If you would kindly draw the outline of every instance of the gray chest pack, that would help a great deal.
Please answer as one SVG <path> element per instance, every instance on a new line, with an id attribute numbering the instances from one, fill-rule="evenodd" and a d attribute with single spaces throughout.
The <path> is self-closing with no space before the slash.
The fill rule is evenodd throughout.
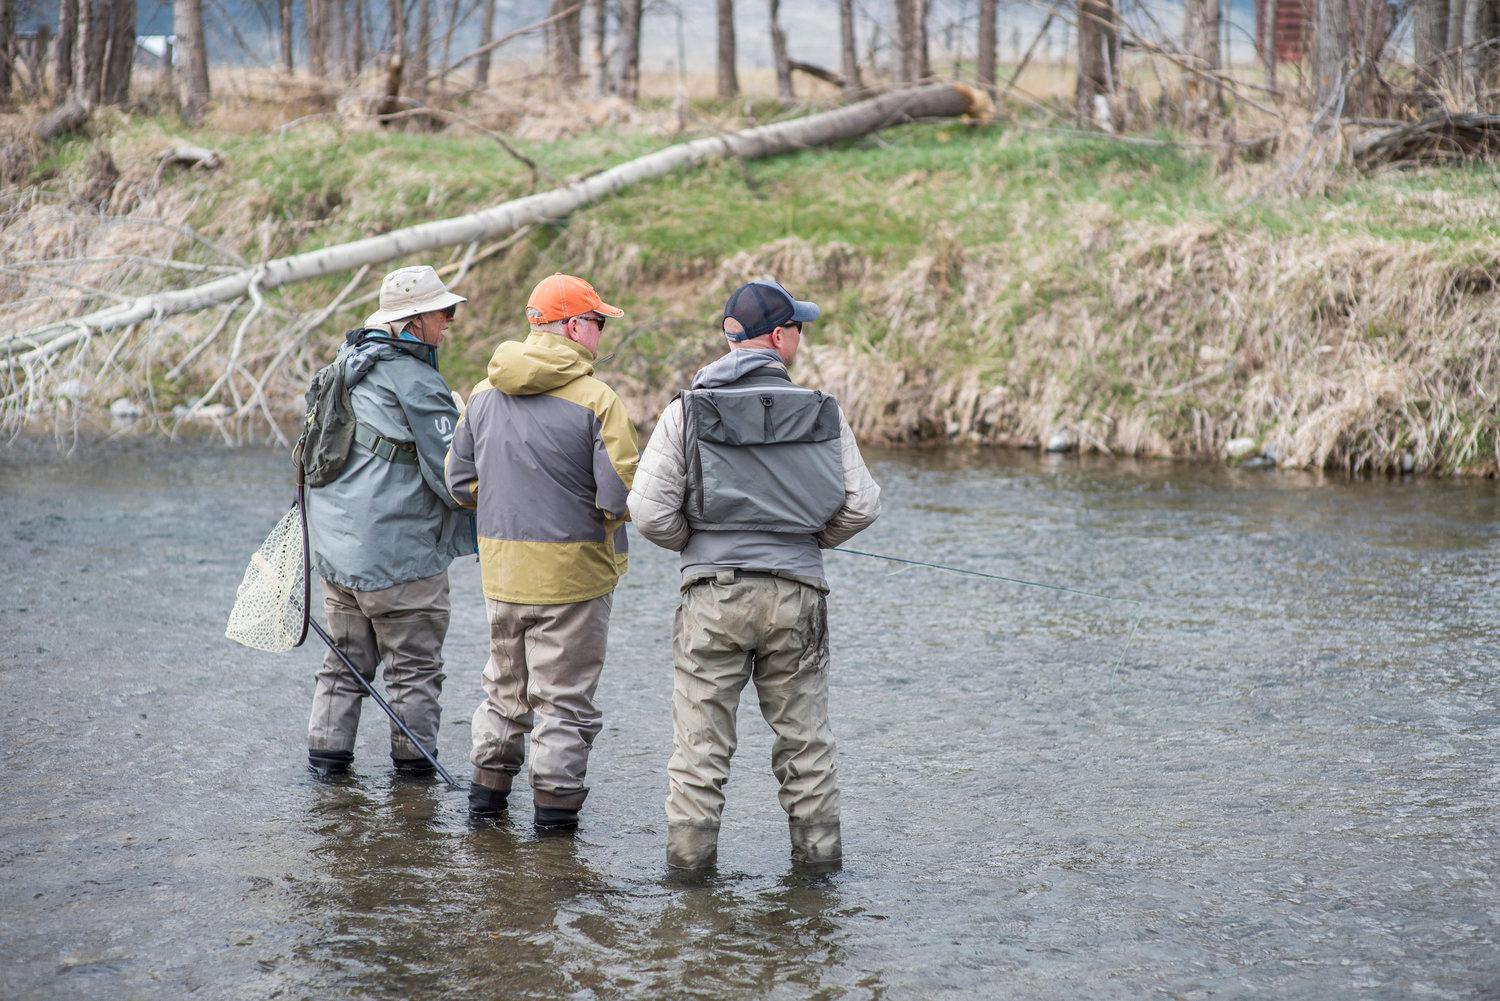
<path id="1" fill-rule="evenodd" d="M 680 395 L 684 421 L 684 447 L 687 472 L 685 516 L 692 529 L 707 531 L 745 530 L 807 534 L 819 532 L 844 503 L 844 487 L 840 419 L 836 399 L 819 391 L 801 388 L 779 373 L 754 373 L 724 387 L 684 391 Z"/>

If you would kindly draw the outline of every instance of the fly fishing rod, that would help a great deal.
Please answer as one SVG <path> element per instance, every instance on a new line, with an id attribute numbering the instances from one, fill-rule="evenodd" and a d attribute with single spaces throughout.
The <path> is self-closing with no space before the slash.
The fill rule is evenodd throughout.
<path id="1" fill-rule="evenodd" d="M 424 758 L 430 763 L 449 786 L 458 789 L 459 785 L 432 753 L 418 739 L 384 698 L 363 675 L 318 622 L 309 615 L 308 624 L 327 645 L 364 689 L 399 729 L 409 742 L 419 750 Z"/>
<path id="2" fill-rule="evenodd" d="M 1102 600 L 1141 604 L 1139 599 L 1105 594 L 1063 586 L 1033 581 L 948 565 L 834 546 L 834 551 L 879 560 L 929 568 L 964 575 L 1080 595 Z"/>
<path id="3" fill-rule="evenodd" d="M 1101 593 L 1007 576 L 948 565 L 834 546 L 834 551 L 879 560 L 934 569 L 956 574 L 1067 593 L 1114 602 L 1121 602 L 1138 606 L 1127 637 L 1115 661 L 1113 669 L 1117 671 L 1134 641 L 1141 619 L 1146 611 L 1144 602 L 1139 599 Z"/>

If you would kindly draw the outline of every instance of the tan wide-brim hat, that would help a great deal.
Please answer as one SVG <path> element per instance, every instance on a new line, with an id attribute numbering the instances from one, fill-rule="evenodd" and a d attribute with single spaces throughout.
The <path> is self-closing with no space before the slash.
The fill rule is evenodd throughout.
<path id="1" fill-rule="evenodd" d="M 366 325 L 371 326 L 392 322 L 422 313 L 439 310 L 467 302 L 466 298 L 450 292 L 431 266 L 412 266 L 399 269 L 386 275 L 382 283 L 379 298 L 379 309 L 367 318 Z"/>

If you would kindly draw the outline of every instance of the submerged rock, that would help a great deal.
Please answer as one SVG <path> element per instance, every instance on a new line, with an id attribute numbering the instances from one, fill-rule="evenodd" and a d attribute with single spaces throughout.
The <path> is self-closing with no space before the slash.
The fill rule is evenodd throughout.
<path id="1" fill-rule="evenodd" d="M 178 419 L 189 419 L 211 421 L 221 420 L 230 416 L 233 410 L 227 405 L 223 404 L 211 404 L 200 407 L 195 410 L 185 405 L 178 405 L 173 408 L 173 415 Z"/>
<path id="2" fill-rule="evenodd" d="M 133 420 L 142 416 L 143 410 L 139 404 L 127 398 L 122 397 L 113 401 L 110 406 L 110 414 L 114 419 L 124 421 Z"/>

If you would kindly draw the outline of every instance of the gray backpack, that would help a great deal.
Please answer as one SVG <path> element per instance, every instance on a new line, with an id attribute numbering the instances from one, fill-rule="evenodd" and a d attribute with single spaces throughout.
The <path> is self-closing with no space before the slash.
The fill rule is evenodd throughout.
<path id="1" fill-rule="evenodd" d="M 349 390 L 373 367 L 376 356 L 371 352 L 352 366 L 348 365 L 346 352 L 341 351 L 334 361 L 320 369 L 313 377 L 306 395 L 306 408 L 302 430 L 292 450 L 293 463 L 306 486 L 321 487 L 336 480 L 346 465 L 357 428 Z M 346 334 L 346 343 L 357 344 L 361 329 Z M 346 372 L 349 367 L 356 369 L 354 380 L 349 382 Z"/>

